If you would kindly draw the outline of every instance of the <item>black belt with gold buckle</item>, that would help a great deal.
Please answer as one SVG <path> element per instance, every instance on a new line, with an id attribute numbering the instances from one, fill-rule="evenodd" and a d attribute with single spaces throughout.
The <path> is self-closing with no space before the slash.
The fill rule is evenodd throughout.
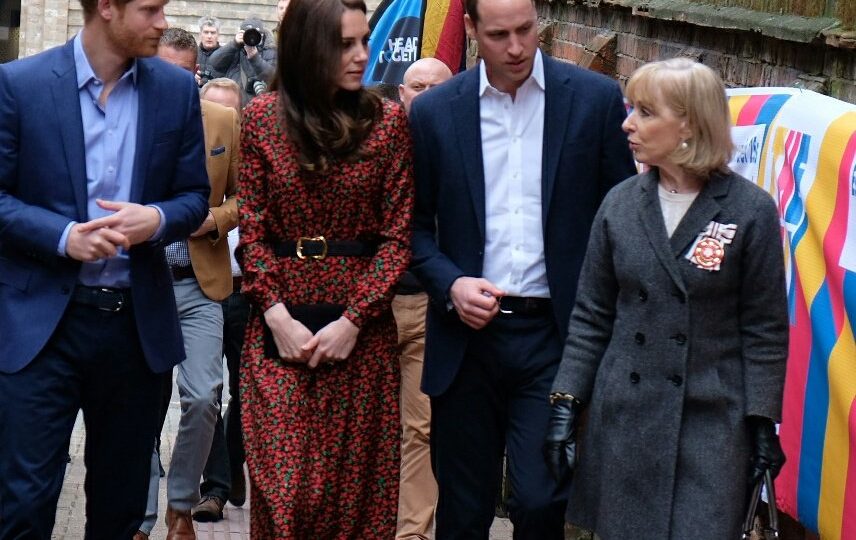
<path id="1" fill-rule="evenodd" d="M 94 287 L 79 285 L 75 287 L 71 298 L 73 302 L 84 305 L 96 308 L 103 311 L 114 312 L 119 312 L 130 305 L 130 289 L 121 289 L 102 287 Z"/>
<path id="2" fill-rule="evenodd" d="M 328 241 L 323 235 L 314 237 L 301 237 L 296 241 L 283 241 L 273 245 L 274 253 L 279 257 L 296 257 L 300 259 L 323 259 L 329 256 L 361 256 L 368 257 L 376 255 L 378 247 L 377 241 L 346 240 Z"/>

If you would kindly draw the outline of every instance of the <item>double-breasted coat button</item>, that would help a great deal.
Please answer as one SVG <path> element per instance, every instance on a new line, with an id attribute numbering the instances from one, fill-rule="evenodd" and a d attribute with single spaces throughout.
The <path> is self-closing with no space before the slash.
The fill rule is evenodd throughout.
<path id="1" fill-rule="evenodd" d="M 640 379 L 640 375 L 636 372 L 631 372 L 630 375 L 630 379 L 631 383 L 635 384 L 639 383 Z"/>
<path id="2" fill-rule="evenodd" d="M 681 333 L 678 333 L 671 337 L 675 340 L 676 343 L 680 345 L 684 345 L 685 344 L 687 339 L 685 335 Z"/>
<path id="3" fill-rule="evenodd" d="M 679 387 L 681 386 L 683 381 L 681 376 L 677 375 L 672 375 L 672 376 L 668 378 L 672 383 L 674 386 Z"/>
<path id="4" fill-rule="evenodd" d="M 640 345 L 644 345 L 645 341 L 645 335 L 637 332 L 635 335 L 634 339 L 636 343 Z"/>
<path id="5" fill-rule="evenodd" d="M 648 294 L 646 290 L 640 288 L 639 293 L 639 300 L 642 302 L 646 302 L 648 298 Z"/>

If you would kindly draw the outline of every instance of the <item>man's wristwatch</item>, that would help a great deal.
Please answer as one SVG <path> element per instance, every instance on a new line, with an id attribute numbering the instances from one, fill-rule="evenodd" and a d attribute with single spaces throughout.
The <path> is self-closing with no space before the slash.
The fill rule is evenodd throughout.
<path id="1" fill-rule="evenodd" d="M 568 393 L 554 392 L 549 395 L 549 401 L 551 406 L 555 404 L 560 401 L 569 401 L 579 403 L 576 397 Z"/>

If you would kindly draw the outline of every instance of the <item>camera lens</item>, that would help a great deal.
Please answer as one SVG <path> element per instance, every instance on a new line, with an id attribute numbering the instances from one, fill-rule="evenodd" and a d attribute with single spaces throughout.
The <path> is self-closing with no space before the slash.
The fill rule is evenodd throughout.
<path id="1" fill-rule="evenodd" d="M 262 41 L 262 36 L 260 31 L 254 28 L 249 28 L 244 31 L 243 40 L 245 45 L 254 47 L 258 45 Z"/>

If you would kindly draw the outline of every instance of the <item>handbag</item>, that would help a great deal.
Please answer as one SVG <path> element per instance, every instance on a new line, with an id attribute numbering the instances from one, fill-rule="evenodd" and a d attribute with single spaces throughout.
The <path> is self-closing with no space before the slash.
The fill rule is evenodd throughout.
<path id="1" fill-rule="evenodd" d="M 325 303 L 317 304 L 291 305 L 286 306 L 292 318 L 304 325 L 308 330 L 314 334 L 327 325 L 338 319 L 345 310 L 345 306 L 341 304 Z M 279 360 L 280 356 L 270 328 L 266 323 L 262 314 L 259 314 L 262 323 L 264 335 L 264 345 L 265 357 Z"/>
<path id="2" fill-rule="evenodd" d="M 773 480 L 771 472 L 767 470 L 763 478 L 759 480 L 753 489 L 744 521 L 743 526 L 743 533 L 740 540 L 773 540 L 779 538 L 779 534 L 778 513 L 775 500 L 776 500 Z M 768 511 L 768 523 L 762 530 L 757 533 L 755 531 L 755 520 L 762 493 L 762 488 L 766 488 L 768 501 L 767 505 Z"/>

